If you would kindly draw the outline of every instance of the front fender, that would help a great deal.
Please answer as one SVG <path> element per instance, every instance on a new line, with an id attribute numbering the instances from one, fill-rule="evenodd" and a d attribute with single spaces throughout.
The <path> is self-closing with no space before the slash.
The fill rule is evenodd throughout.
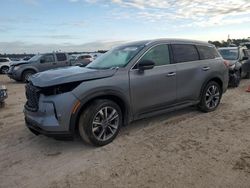
<path id="1" fill-rule="evenodd" d="M 84 96 L 82 96 L 79 98 L 80 104 L 76 111 L 76 112 L 71 114 L 70 123 L 70 131 L 73 132 L 76 130 L 77 124 L 79 120 L 80 115 L 85 108 L 88 104 L 91 101 L 95 99 L 101 98 L 105 98 L 108 96 L 112 96 L 118 98 L 122 101 L 125 106 L 124 123 L 126 124 L 130 121 L 132 120 L 131 105 L 130 107 L 129 101 L 127 98 L 121 91 L 112 89 L 110 88 L 103 88 L 100 90 L 95 90 L 90 91 Z"/>

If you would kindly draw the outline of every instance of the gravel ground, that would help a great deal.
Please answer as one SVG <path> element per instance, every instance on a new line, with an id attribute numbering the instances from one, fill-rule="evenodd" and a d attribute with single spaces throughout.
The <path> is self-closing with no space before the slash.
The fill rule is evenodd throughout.
<path id="1" fill-rule="evenodd" d="M 0 75 L 0 84 L 5 84 L 9 92 L 9 96 L 4 107 L 0 108 L 0 188 L 15 187 L 32 188 L 49 187 L 53 188 L 96 187 L 186 187 L 198 188 L 203 187 L 250 187 L 250 93 L 245 92 L 250 80 L 243 80 L 239 88 L 235 89 L 229 89 L 223 97 L 222 102 L 217 111 L 210 113 L 202 113 L 193 108 L 189 108 L 160 116 L 135 122 L 123 128 L 114 142 L 104 147 L 96 148 L 86 145 L 79 139 L 72 141 L 59 141 L 43 136 L 35 136 L 25 127 L 24 118 L 22 111 L 25 100 L 24 91 L 24 85 L 10 80 L 5 75 Z"/>

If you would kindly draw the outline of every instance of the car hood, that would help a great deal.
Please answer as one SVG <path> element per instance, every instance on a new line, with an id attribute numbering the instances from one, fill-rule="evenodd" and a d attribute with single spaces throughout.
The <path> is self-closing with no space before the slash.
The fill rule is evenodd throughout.
<path id="1" fill-rule="evenodd" d="M 32 62 L 26 61 L 12 61 L 10 64 L 10 66 L 18 66 L 19 65 L 31 63 Z"/>
<path id="2" fill-rule="evenodd" d="M 41 87 L 48 87 L 62 84 L 80 81 L 87 81 L 91 80 L 104 78 L 113 76 L 117 70 L 115 69 L 109 69 L 103 70 L 91 69 L 74 66 L 74 67 L 61 68 L 57 69 L 50 70 L 38 73 L 34 75 L 30 78 L 30 80 L 34 86 Z"/>

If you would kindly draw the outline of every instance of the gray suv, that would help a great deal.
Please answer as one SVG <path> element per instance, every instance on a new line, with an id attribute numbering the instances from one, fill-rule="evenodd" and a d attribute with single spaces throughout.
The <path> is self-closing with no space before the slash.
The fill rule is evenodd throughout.
<path id="1" fill-rule="evenodd" d="M 12 79 L 19 81 L 27 82 L 30 76 L 36 73 L 44 71 L 61 67 L 70 66 L 68 55 L 65 53 L 60 53 L 62 52 L 58 53 L 55 53 L 37 54 L 27 61 L 19 61 L 13 62 L 10 64 L 10 68 L 8 72 L 8 76 Z"/>
<path id="2" fill-rule="evenodd" d="M 194 41 L 161 39 L 162 40 L 143 41 L 126 44 L 112 49 L 91 63 L 86 67 L 73 67 L 62 69 L 48 71 L 33 75 L 26 87 L 27 102 L 24 110 L 26 125 L 34 134 L 42 134 L 53 137 L 68 136 L 72 137 L 75 133 L 79 133 L 83 140 L 94 145 L 101 146 L 110 143 L 117 135 L 121 126 L 132 121 L 167 112 L 192 105 L 197 105 L 202 111 L 207 112 L 214 111 L 219 105 L 222 95 L 226 91 L 228 84 L 228 68 L 214 46 L 207 43 Z"/>

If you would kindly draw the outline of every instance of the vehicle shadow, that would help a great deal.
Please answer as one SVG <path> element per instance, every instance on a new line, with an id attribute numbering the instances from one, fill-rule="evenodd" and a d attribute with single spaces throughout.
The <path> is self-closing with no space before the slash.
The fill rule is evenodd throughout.
<path id="1" fill-rule="evenodd" d="M 115 140 L 110 144 L 106 146 L 100 147 L 96 147 L 88 144 L 82 141 L 78 134 L 73 140 L 58 140 L 41 135 L 36 136 L 29 132 L 29 137 L 33 140 L 32 144 L 28 147 L 33 147 L 34 150 L 39 150 L 46 151 L 44 155 L 51 156 L 58 155 L 61 153 L 75 152 L 82 151 L 95 151 L 101 148 L 105 148 L 110 147 L 112 148 L 112 144 L 119 145 L 119 141 L 128 135 L 133 135 L 133 132 L 150 127 L 155 126 L 159 126 L 159 123 L 170 123 L 177 124 L 174 122 L 179 120 L 186 116 L 191 117 L 190 118 L 196 115 L 202 114 L 202 112 L 199 112 L 196 107 L 188 107 L 183 109 L 156 116 L 135 121 L 128 125 L 122 127 L 120 132 Z"/>

